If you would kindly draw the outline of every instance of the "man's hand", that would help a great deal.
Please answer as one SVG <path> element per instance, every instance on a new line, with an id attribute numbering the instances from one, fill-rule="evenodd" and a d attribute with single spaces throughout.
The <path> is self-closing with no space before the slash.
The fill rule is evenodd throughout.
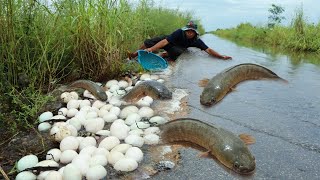
<path id="1" fill-rule="evenodd" d="M 222 58 L 220 59 L 227 60 L 231 60 L 233 58 L 229 56 L 222 55 Z"/>

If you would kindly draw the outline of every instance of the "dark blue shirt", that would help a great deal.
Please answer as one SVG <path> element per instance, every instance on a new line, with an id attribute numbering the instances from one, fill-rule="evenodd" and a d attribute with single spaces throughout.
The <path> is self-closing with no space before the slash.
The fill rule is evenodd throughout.
<path id="1" fill-rule="evenodd" d="M 192 39 L 188 39 L 185 34 L 185 32 L 181 29 L 179 29 L 177 30 L 168 36 L 167 37 L 168 42 L 174 45 L 174 46 L 178 46 L 186 48 L 191 47 L 196 47 L 202 50 L 206 50 L 208 47 L 202 40 L 197 37 L 196 37 Z"/>

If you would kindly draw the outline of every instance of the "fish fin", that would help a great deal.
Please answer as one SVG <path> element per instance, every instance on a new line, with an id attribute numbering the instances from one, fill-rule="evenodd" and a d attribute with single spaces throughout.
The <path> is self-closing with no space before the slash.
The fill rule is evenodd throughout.
<path id="1" fill-rule="evenodd" d="M 239 137 L 246 145 L 250 145 L 255 143 L 256 141 L 256 139 L 252 136 L 248 134 L 243 133 L 239 135 Z"/>
<path id="2" fill-rule="evenodd" d="M 201 80 L 200 79 L 198 83 L 199 87 L 206 87 L 209 81 L 209 79 L 207 78 L 205 78 Z"/>
<path id="3" fill-rule="evenodd" d="M 210 151 L 205 151 L 207 152 L 202 152 L 197 155 L 199 158 L 205 158 L 210 156 Z"/>

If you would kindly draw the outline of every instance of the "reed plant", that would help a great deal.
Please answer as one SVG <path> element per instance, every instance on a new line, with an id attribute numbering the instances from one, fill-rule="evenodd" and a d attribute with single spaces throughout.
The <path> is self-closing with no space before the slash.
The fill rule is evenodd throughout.
<path id="1" fill-rule="evenodd" d="M 235 28 L 225 29 L 220 29 L 216 31 L 211 32 L 221 37 L 229 39 L 233 41 L 240 42 L 249 46 L 262 46 L 276 48 L 282 50 L 295 52 L 299 52 L 320 53 L 320 23 L 316 24 L 312 24 L 308 23 L 303 14 L 303 11 L 300 7 L 296 12 L 291 24 L 289 26 L 285 26 L 278 24 L 272 27 L 264 26 L 255 26 L 249 23 L 243 23 L 239 25 Z"/>
<path id="2" fill-rule="evenodd" d="M 153 1 L 142 0 L 134 4 L 127 0 L 70 0 L 30 0 L 26 1 L 16 0 L 0 0 L 0 61 L 1 82 L 0 87 L 2 107 L 9 107 L 0 111 L 0 117 L 10 117 L 15 121 L 21 121 L 23 126 L 28 122 L 33 123 L 37 111 L 41 105 L 50 99 L 46 94 L 62 83 L 66 83 L 81 78 L 96 81 L 104 81 L 116 77 L 129 66 L 124 66 L 127 50 L 136 50 L 145 39 L 156 35 L 167 34 L 182 26 L 192 18 L 192 14 L 155 6 Z"/>

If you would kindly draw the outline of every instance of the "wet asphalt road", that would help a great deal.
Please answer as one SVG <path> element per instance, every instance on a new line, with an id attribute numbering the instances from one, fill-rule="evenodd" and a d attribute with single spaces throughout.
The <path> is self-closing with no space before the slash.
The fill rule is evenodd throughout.
<path id="1" fill-rule="evenodd" d="M 181 161 L 173 170 L 160 173 L 151 179 L 310 179 L 320 179 L 320 89 L 320 66 L 306 63 L 292 63 L 291 59 L 284 55 L 275 55 L 267 54 L 237 45 L 209 34 L 202 37 L 206 44 L 222 54 L 232 56 L 234 60 L 228 61 L 220 60 L 210 57 L 204 52 L 192 48 L 178 59 L 175 69 L 169 80 L 173 87 L 184 89 L 189 92 L 188 103 L 191 111 L 188 117 L 199 119 L 227 129 L 236 134 L 247 133 L 256 138 L 256 143 L 248 147 L 256 158 L 256 170 L 254 174 L 249 176 L 240 176 L 223 167 L 221 164 L 210 158 L 199 158 L 197 150 L 190 148 L 182 148 L 181 153 Z M 227 68 L 240 63 L 255 63 L 267 67 L 281 77 L 289 81 L 289 84 L 266 80 L 248 81 L 238 84 L 235 91 L 229 94 L 217 105 L 208 108 L 200 105 L 199 99 L 203 88 L 198 86 L 198 81 L 204 78 L 211 78 L 216 74 Z"/>

